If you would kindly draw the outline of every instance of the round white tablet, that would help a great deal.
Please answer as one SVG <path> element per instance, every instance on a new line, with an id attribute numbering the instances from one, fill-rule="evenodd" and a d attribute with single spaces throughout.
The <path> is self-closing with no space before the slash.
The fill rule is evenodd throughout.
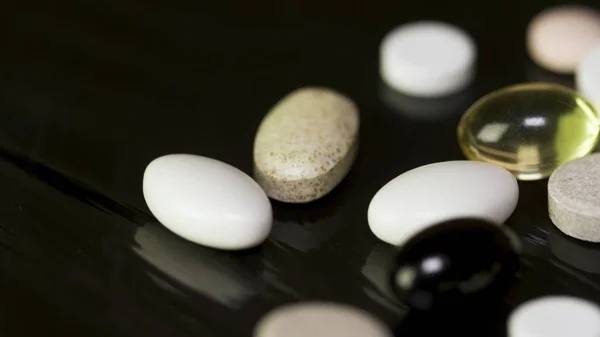
<path id="1" fill-rule="evenodd" d="M 580 240 L 592 242 L 600 242 L 600 153 L 595 153 L 570 162 L 561 166 L 553 172 L 548 182 L 548 201 L 549 217 L 558 229 L 570 236 Z"/>
<path id="2" fill-rule="evenodd" d="M 508 337 L 596 337 L 600 336 L 600 308 L 591 302 L 577 298 L 565 296 L 549 296 L 530 301 L 525 303 L 512 312 L 508 321 Z"/>
<path id="3" fill-rule="evenodd" d="M 574 72 L 578 64 L 589 52 L 596 45 L 600 43 L 600 13 L 590 8 L 580 6 L 566 5 L 546 9 L 535 16 L 530 23 L 527 30 L 527 49 L 532 60 L 540 66 L 554 72 L 568 74 Z"/>
<path id="4" fill-rule="evenodd" d="M 377 318 L 362 310 L 348 305 L 323 302 L 302 302 L 276 308 L 264 316 L 255 327 L 253 337 L 366 337 L 393 337 L 392 332 Z"/>
<path id="5" fill-rule="evenodd" d="M 460 91 L 470 84 L 474 76 L 476 57 L 476 47 L 474 42 L 468 34 L 459 28 L 443 22 L 427 21 L 421 21 L 403 25 L 389 32 L 382 41 L 380 48 L 380 74 L 384 82 L 393 89 L 409 95 L 423 97 L 432 97 L 448 95 Z"/>
<path id="6" fill-rule="evenodd" d="M 597 110 L 600 109 L 600 44 L 587 54 L 579 64 L 576 70 L 575 77 L 576 86 L 577 90 L 595 106 Z"/>

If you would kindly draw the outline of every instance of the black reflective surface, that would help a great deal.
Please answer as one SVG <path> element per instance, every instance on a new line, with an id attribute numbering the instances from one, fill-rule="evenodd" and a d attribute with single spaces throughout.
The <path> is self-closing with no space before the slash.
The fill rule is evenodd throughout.
<path id="1" fill-rule="evenodd" d="M 376 314 L 393 327 L 399 327 L 407 311 L 390 293 L 385 269 L 394 250 L 372 236 L 366 221 L 368 203 L 377 190 L 391 179 L 412 168 L 429 163 L 463 158 L 456 142 L 456 122 L 474 99 L 505 84 L 556 77 L 533 67 L 525 56 L 524 31 L 528 19 L 550 2 L 393 1 L 385 2 L 313 1 L 205 2 L 87 1 L 66 0 L 55 2 L 3 2 L 0 24 L 3 44 L 0 60 L 0 335 L 6 336 L 248 336 L 258 317 L 280 304 L 305 299 L 335 300 L 359 306 Z M 361 150 L 351 173 L 333 193 L 312 205 L 294 206 L 274 202 L 275 222 L 271 238 L 256 250 L 233 253 L 221 252 L 186 243 L 157 224 L 142 201 L 141 184 L 144 167 L 154 158 L 167 153 L 191 153 L 220 159 L 250 174 L 252 167 L 252 144 L 256 128 L 265 112 L 286 93 L 303 85 L 327 85 L 352 97 L 361 109 Z M 480 48 L 479 76 L 471 89 L 451 100 L 420 101 L 383 92 L 378 77 L 378 43 L 385 33 L 398 24 L 415 19 L 439 19 L 460 25 L 474 36 Z M 547 294 L 569 294 L 600 302 L 600 277 L 593 261 L 600 248 L 568 239 L 554 229 L 547 216 L 546 181 L 520 183 L 520 203 L 508 223 L 524 240 L 518 283 L 503 300 L 506 310 L 490 310 L 489 335 L 503 336 L 504 319 L 509 309 L 528 299 Z"/>

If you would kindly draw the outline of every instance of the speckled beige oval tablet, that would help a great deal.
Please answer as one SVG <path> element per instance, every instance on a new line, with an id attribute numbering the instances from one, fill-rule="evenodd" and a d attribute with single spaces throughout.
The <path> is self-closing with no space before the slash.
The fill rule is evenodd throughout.
<path id="1" fill-rule="evenodd" d="M 291 203 L 305 203 L 321 198 L 335 188 L 348 173 L 355 159 L 358 145 L 359 117 L 358 108 L 352 100 L 335 91 L 325 88 L 312 87 L 299 89 L 286 96 L 269 111 L 258 128 L 254 145 L 254 164 L 255 178 L 270 198 Z"/>

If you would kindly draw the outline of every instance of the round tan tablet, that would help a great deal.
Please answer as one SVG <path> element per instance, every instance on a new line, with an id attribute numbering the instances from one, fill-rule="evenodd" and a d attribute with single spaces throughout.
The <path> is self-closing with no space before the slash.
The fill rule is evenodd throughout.
<path id="1" fill-rule="evenodd" d="M 565 164 L 558 168 L 551 176 L 548 183 L 548 203 L 550 220 L 564 233 L 579 240 L 593 242 L 600 242 L 600 153 L 596 153 Z"/>
<path id="2" fill-rule="evenodd" d="M 554 72 L 566 74 L 573 73 L 579 63 L 589 52 L 593 48 L 600 43 L 600 13 L 588 7 L 571 5 L 566 5 L 549 8 L 536 15 L 531 21 L 527 30 L 527 49 L 532 60 L 540 66 Z"/>
<path id="3" fill-rule="evenodd" d="M 268 313 L 258 322 L 254 330 L 253 337 L 372 337 L 393 337 L 392 333 L 388 329 L 380 320 L 363 310 L 342 304 L 322 302 L 305 302 L 279 307 Z"/>

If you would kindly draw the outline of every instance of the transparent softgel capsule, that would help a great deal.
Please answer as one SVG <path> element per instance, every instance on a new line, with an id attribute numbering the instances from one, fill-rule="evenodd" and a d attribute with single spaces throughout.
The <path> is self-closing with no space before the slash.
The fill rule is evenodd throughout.
<path id="1" fill-rule="evenodd" d="M 572 90 L 559 85 L 542 83 L 531 83 L 511 86 L 495 91 L 481 98 L 470 107 L 459 122 L 458 131 L 458 142 L 467 159 L 487 162 L 501 166 L 513 173 L 518 180 L 534 180 L 546 178 L 562 164 L 584 156 L 594 150 L 600 134 L 600 121 L 597 113 L 591 105 Z"/>

